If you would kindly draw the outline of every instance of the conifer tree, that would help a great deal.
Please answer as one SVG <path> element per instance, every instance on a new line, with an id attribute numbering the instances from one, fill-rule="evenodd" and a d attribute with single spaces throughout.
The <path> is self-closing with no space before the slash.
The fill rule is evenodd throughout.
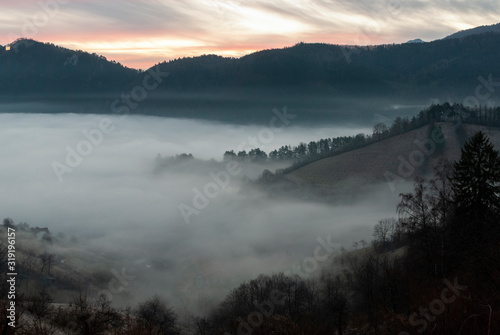
<path id="1" fill-rule="evenodd" d="M 464 146 L 461 151 L 461 157 L 459 161 L 455 163 L 452 179 L 454 194 L 454 198 L 458 217 L 467 220 L 471 229 L 476 230 L 483 226 L 490 224 L 498 216 L 498 212 L 500 208 L 500 160 L 499 153 L 494 148 L 487 137 L 483 132 L 477 132 Z"/>
<path id="2" fill-rule="evenodd" d="M 486 135 L 482 132 L 478 132 L 465 144 L 461 151 L 461 159 L 455 163 L 452 178 L 452 184 L 454 196 L 455 217 L 450 228 L 455 252 L 464 262 L 467 257 L 474 263 L 480 263 L 491 256 L 490 252 L 494 250 L 500 236 L 499 214 L 500 210 L 500 159 L 498 151 L 496 151 Z"/>

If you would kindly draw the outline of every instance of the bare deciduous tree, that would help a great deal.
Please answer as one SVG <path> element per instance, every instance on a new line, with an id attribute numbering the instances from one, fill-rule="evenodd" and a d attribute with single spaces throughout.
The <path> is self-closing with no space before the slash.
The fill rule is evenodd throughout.
<path id="1" fill-rule="evenodd" d="M 165 300 L 157 296 L 156 296 L 144 302 L 139 304 L 135 313 L 139 323 L 144 330 L 146 330 L 148 335 L 156 334 L 161 335 L 171 335 L 179 333 L 176 323 L 177 317 L 172 309 L 169 308 Z"/>
<path id="2" fill-rule="evenodd" d="M 47 274 L 50 275 L 50 271 L 52 262 L 55 256 L 54 254 L 49 254 L 51 253 L 44 252 L 44 253 L 40 255 L 41 262 L 42 262 L 41 266 L 41 270 L 40 273 L 43 273 L 43 271 L 47 266 Z"/>
<path id="3" fill-rule="evenodd" d="M 392 242 L 397 228 L 397 220 L 394 218 L 388 218 L 380 220 L 375 226 L 373 233 L 375 247 L 381 250 L 385 250 L 386 245 L 391 242 Z"/>

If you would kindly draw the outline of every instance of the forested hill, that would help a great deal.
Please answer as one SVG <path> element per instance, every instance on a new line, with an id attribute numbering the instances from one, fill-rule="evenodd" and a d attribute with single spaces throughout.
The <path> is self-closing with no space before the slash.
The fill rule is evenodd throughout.
<path id="1" fill-rule="evenodd" d="M 8 52 L 5 47 L 0 47 L 0 95 L 29 95 L 33 94 L 44 95 L 48 94 L 55 95 L 64 95 L 70 93 L 120 92 L 130 83 L 134 81 L 140 73 L 136 70 L 130 69 L 96 54 L 92 54 L 82 51 L 76 51 L 56 46 L 52 44 L 46 44 L 30 40 L 19 40 L 10 45 Z"/>
<path id="2" fill-rule="evenodd" d="M 439 98 L 462 102 L 464 97 L 472 95 L 479 82 L 478 77 L 496 76 L 500 71 L 500 34 L 486 33 L 464 37 L 460 39 L 448 39 L 425 43 L 371 46 L 367 47 L 300 43 L 292 47 L 256 52 L 238 59 L 207 55 L 191 58 L 178 59 L 158 64 L 155 69 L 170 73 L 157 91 L 198 93 L 204 91 L 216 92 L 236 89 L 245 92 L 260 90 L 269 94 L 289 89 L 301 92 L 325 93 L 330 96 L 335 95 L 363 96 L 372 95 L 390 98 L 414 97 Z M 98 56 L 79 51 L 74 51 L 29 40 L 21 40 L 11 45 L 11 49 L 0 48 L 0 95 L 20 95 L 36 93 L 51 94 L 128 92 L 135 86 L 141 84 L 144 73 L 127 68 Z"/>
<path id="3" fill-rule="evenodd" d="M 446 37 L 445 39 L 460 38 L 477 34 L 487 33 L 491 32 L 496 33 L 500 33 L 500 23 L 498 23 L 493 25 L 481 26 L 465 30 L 460 31 Z"/>
<path id="4" fill-rule="evenodd" d="M 461 97 L 471 95 L 478 84 L 478 76 L 499 73 L 500 65 L 497 60 L 500 55 L 500 34 L 488 33 L 459 39 L 441 40 L 428 43 L 385 45 L 366 47 L 355 46 L 351 47 L 323 44 L 307 44 L 301 43 L 289 48 L 262 51 L 237 59 L 228 59 L 215 56 L 207 56 L 181 59 L 157 65 L 172 74 L 163 86 L 173 89 L 201 89 L 238 87 L 242 88 L 263 87 L 271 88 L 280 87 L 299 87 L 312 90 L 327 90 L 332 93 L 354 95 L 376 94 L 389 97 L 422 96 L 436 96 L 451 97 L 457 100 Z"/>

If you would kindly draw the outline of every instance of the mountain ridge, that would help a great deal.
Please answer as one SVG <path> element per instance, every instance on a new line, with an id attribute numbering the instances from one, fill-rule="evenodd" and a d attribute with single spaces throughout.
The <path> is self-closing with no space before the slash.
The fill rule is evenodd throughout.
<path id="1" fill-rule="evenodd" d="M 189 92 L 206 90 L 213 91 L 238 88 L 245 90 L 251 88 L 295 88 L 309 90 L 323 90 L 335 94 L 355 94 L 360 92 L 364 94 L 405 96 L 420 95 L 428 96 L 435 92 L 444 96 L 466 89 L 470 92 L 477 84 L 477 75 L 500 72 L 500 68 L 494 61 L 500 53 L 500 34 L 489 33 L 457 39 L 451 39 L 429 42 L 361 47 L 357 46 L 349 47 L 317 43 L 311 44 L 299 43 L 292 47 L 259 51 L 236 59 L 212 55 L 184 58 L 158 64 L 147 71 L 160 68 L 171 75 L 159 88 Z M 13 45 L 12 50 L 0 52 L 0 76 L 5 79 L 0 84 L 0 94 L 22 95 L 32 93 L 102 93 L 124 91 L 133 85 L 140 84 L 144 74 L 140 71 L 129 69 L 116 62 L 108 61 L 104 57 L 33 41 L 23 40 Z"/>
<path id="2" fill-rule="evenodd" d="M 85 93 L 111 90 L 120 85 L 115 85 L 116 82 L 132 82 L 136 77 L 139 71 L 127 68 L 113 61 L 108 61 L 105 57 L 78 50 L 71 50 L 48 43 L 43 43 L 27 39 L 20 39 L 8 45 L 11 49 L 0 52 L 0 75 L 4 80 L 0 81 L 0 93 L 7 94 L 26 94 L 33 93 L 44 94 L 48 93 L 57 94 L 76 93 L 74 92 Z"/>
<path id="3" fill-rule="evenodd" d="M 481 84 L 480 78 L 491 78 L 495 83 L 499 80 L 492 76 L 500 72 L 500 34 L 484 33 L 464 37 L 421 43 L 390 44 L 373 46 L 350 46 L 319 43 L 300 43 L 286 48 L 263 50 L 238 58 L 230 58 L 213 55 L 183 58 L 162 62 L 145 71 L 134 70 L 98 55 L 30 40 L 20 40 L 10 44 L 11 50 L 0 48 L 0 99 L 5 102 L 39 102 L 65 105 L 60 108 L 53 108 L 53 112 L 100 113 L 113 113 L 113 108 L 134 90 L 143 88 L 145 78 L 153 72 L 170 74 L 153 91 L 147 90 L 147 98 L 133 103 L 139 107 L 128 109 L 130 113 L 174 117 L 200 118 L 228 122 L 263 123 L 269 120 L 269 111 L 286 105 L 305 122 L 332 122 L 357 120 L 378 114 L 396 116 L 386 107 L 396 103 L 400 105 L 428 105 L 435 101 L 464 102 L 473 95 Z M 494 87 L 486 101 L 478 100 L 479 105 L 500 99 L 500 91 Z"/>
<path id="4" fill-rule="evenodd" d="M 500 23 L 496 23 L 498 24 L 480 26 L 464 30 L 462 30 L 447 36 L 443 39 L 463 38 L 464 37 L 485 33 L 500 33 Z"/>

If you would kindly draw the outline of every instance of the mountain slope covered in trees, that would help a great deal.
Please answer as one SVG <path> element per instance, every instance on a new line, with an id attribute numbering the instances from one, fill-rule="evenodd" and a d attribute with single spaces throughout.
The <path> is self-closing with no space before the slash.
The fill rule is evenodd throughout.
<path id="1" fill-rule="evenodd" d="M 67 94 L 83 94 L 103 92 L 121 92 L 124 88 L 123 83 L 131 83 L 138 75 L 138 71 L 124 67 L 114 61 L 107 61 L 104 57 L 80 51 L 71 50 L 50 44 L 46 44 L 30 40 L 18 40 L 10 45 L 10 51 L 0 48 L 0 95 L 53 95 L 61 97 Z"/>
<path id="2" fill-rule="evenodd" d="M 300 43 L 292 47 L 261 51 L 236 59 L 210 55 L 178 59 L 158 64 L 155 68 L 170 74 L 157 91 L 193 93 L 208 92 L 224 92 L 241 93 L 257 98 L 275 93 L 287 93 L 291 96 L 296 93 L 325 95 L 339 98 L 345 95 L 357 98 L 371 96 L 391 98 L 443 98 L 447 100 L 461 101 L 472 94 L 479 83 L 478 76 L 500 73 L 500 66 L 497 60 L 500 54 L 500 34 L 484 33 L 457 39 L 448 39 L 425 43 L 370 46 L 366 47 Z M 39 93 L 55 95 L 60 94 L 127 92 L 137 85 L 141 85 L 144 74 L 127 68 L 98 56 L 28 40 L 20 40 L 13 44 L 10 51 L 0 50 L 0 95 L 21 95 Z"/>
<path id="3" fill-rule="evenodd" d="M 362 47 L 345 47 L 336 45 L 300 43 L 289 48 L 262 51 L 237 59 L 225 59 L 214 56 L 209 56 L 183 59 L 160 64 L 161 68 L 171 73 L 169 80 L 165 82 L 165 86 L 174 89 L 206 89 L 210 87 L 228 87 L 250 88 L 255 87 L 306 88 L 310 90 L 326 90 L 329 94 L 350 95 L 381 95 L 389 97 L 415 97 L 430 96 L 453 97 L 457 99 L 465 94 L 472 95 L 471 91 L 478 85 L 478 76 L 498 72 L 497 65 L 493 64 L 500 53 L 500 34 L 483 34 L 460 39 L 443 40 L 420 44 L 405 44 Z"/>

